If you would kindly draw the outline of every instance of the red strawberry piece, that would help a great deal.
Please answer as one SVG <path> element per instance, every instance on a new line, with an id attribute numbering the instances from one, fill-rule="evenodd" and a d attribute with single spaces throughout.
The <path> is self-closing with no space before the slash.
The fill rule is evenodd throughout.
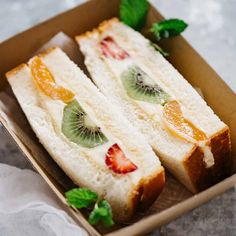
<path id="1" fill-rule="evenodd" d="M 118 144 L 115 143 L 115 144 L 110 147 L 107 152 L 105 162 L 108 167 L 116 173 L 120 174 L 124 174 L 135 171 L 137 168 L 137 166 L 133 163 L 126 157 L 124 153 L 121 149 Z"/>
<path id="2" fill-rule="evenodd" d="M 112 37 L 108 36 L 107 35 L 100 43 L 101 49 L 104 56 L 110 58 L 108 57 L 119 60 L 123 60 L 128 57 L 129 57 L 129 54 L 124 50 L 116 43 Z"/>

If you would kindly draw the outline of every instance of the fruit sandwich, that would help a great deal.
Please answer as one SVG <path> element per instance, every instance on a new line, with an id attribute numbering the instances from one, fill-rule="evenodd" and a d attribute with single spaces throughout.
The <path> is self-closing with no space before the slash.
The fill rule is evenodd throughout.
<path id="1" fill-rule="evenodd" d="M 159 52 L 155 50 L 150 41 L 134 30 L 120 22 L 115 18 L 101 23 L 98 28 L 84 34 L 76 37 L 76 39 L 85 58 L 85 63 L 94 82 L 102 92 L 111 102 L 117 106 L 132 124 L 140 130 L 144 135 L 153 149 L 158 155 L 163 165 L 187 187 L 191 192 L 197 192 L 202 190 L 230 175 L 231 162 L 230 151 L 230 139 L 228 126 L 221 121 L 201 97 L 194 89 L 183 77 Z"/>
<path id="2" fill-rule="evenodd" d="M 143 136 L 121 113 L 97 88 L 86 76 L 67 56 L 60 48 L 54 48 L 43 54 L 33 57 L 27 64 L 23 64 L 8 72 L 6 76 L 18 101 L 22 108 L 32 128 L 43 145 L 55 161 L 76 184 L 82 187 L 86 187 L 94 191 L 101 197 L 106 199 L 112 207 L 115 221 L 127 221 L 138 207 L 147 207 L 154 201 L 161 191 L 165 182 L 164 171 L 158 158 Z"/>

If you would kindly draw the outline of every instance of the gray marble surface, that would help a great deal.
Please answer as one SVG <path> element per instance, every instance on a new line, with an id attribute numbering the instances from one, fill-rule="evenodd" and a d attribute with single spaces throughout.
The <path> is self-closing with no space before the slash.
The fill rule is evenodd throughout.
<path id="1" fill-rule="evenodd" d="M 231 87 L 236 92 L 236 79 L 235 81 L 236 68 L 235 64 L 236 60 L 236 33 L 235 29 L 236 17 L 236 0 L 152 0 L 151 2 L 167 17 L 178 17 L 185 20 L 190 24 L 184 35 L 191 44 L 197 50 Z M 198 208 L 168 224 L 158 229 L 150 235 L 187 236 L 209 236 L 214 235 L 231 236 L 236 235 L 236 188 L 232 189 L 212 200 L 208 203 Z M 1 41 L 33 25 L 58 13 L 68 9 L 84 1 L 80 0 L 42 0 L 38 1 L 32 0 L 0 0 L 0 41 Z M 0 127 L 0 163 L 5 163 L 23 168 L 32 168 L 15 144 L 6 132 L 4 128 Z"/>

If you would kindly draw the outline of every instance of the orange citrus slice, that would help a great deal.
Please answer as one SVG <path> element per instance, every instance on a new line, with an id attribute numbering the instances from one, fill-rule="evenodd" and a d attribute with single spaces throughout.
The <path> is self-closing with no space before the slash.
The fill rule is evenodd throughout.
<path id="1" fill-rule="evenodd" d="M 176 101 L 169 101 L 164 107 L 163 114 L 165 122 L 169 129 L 178 136 L 183 137 L 181 138 L 188 139 L 186 136 L 191 138 L 197 141 L 202 141 L 206 139 L 207 138 L 205 134 L 205 133 L 200 130 L 193 124 L 189 121 L 185 119 L 181 110 L 180 104 Z"/>
<path id="2" fill-rule="evenodd" d="M 66 103 L 70 102 L 74 97 L 74 93 L 69 90 L 57 85 L 54 80 L 53 76 L 47 68 L 39 57 L 34 57 L 34 58 L 30 64 L 30 67 L 33 78 L 35 82 L 42 92 L 46 93 L 45 94 L 53 99 L 56 99 L 61 100 Z"/>

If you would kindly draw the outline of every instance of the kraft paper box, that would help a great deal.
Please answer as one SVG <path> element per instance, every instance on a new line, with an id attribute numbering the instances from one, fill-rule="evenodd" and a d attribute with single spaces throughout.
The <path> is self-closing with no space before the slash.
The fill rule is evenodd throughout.
<path id="1" fill-rule="evenodd" d="M 9 86 L 5 77 L 5 73 L 21 63 L 27 62 L 32 55 L 55 35 L 61 31 L 73 39 L 77 35 L 82 33 L 95 27 L 102 21 L 118 15 L 119 11 L 119 0 L 93 0 L 55 17 L 28 30 L 15 36 L 0 44 L 0 120 L 22 151 L 38 172 L 42 176 L 64 205 L 69 214 L 92 235 L 140 235 L 147 233 L 192 209 L 206 202 L 212 198 L 222 193 L 231 187 L 236 184 L 236 165 L 232 169 L 232 176 L 204 191 L 196 195 L 194 195 L 187 190 L 170 175 L 167 172 L 167 182 L 163 192 L 157 200 L 149 210 L 141 213 L 137 213 L 133 220 L 125 225 L 118 225 L 108 231 L 101 228 L 93 228 L 87 221 L 87 211 L 79 211 L 68 206 L 64 196 L 64 192 L 74 187 L 72 182 L 57 165 L 39 142 L 26 119 Z M 172 39 L 164 40 L 161 46 L 167 51 L 171 53 L 168 59 L 193 86 L 200 88 L 204 95 L 204 98 L 220 118 L 230 127 L 233 151 L 232 153 L 234 160 L 236 157 L 236 95 L 186 41 L 181 37 L 176 37 Z M 156 9 L 151 7 L 149 11 L 146 27 L 150 27 L 153 22 L 163 19 Z M 76 47 L 76 61 L 82 69 L 86 71 L 83 61 L 83 56 Z"/>

